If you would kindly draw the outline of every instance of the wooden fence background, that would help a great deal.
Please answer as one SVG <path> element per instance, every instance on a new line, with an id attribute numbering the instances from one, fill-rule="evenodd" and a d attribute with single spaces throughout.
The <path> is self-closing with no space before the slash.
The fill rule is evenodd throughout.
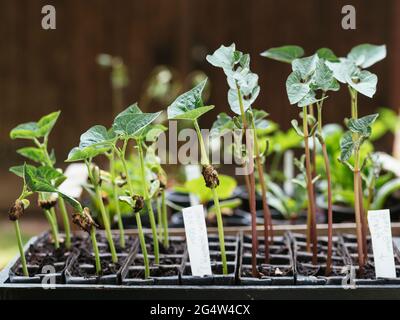
<path id="1" fill-rule="evenodd" d="M 137 100 L 147 76 L 156 65 L 165 64 L 176 68 L 182 76 L 195 69 L 200 69 L 207 73 L 212 84 L 211 102 L 218 107 L 202 124 L 209 125 L 217 113 L 227 108 L 225 79 L 223 73 L 207 64 L 203 56 L 223 44 L 236 43 L 239 49 L 252 54 L 252 70 L 260 75 L 261 93 L 256 105 L 264 109 L 284 128 L 288 128 L 293 117 L 297 116 L 297 109 L 288 105 L 284 84 L 290 67 L 261 57 L 259 53 L 270 47 L 288 44 L 302 45 L 309 55 L 322 46 L 330 47 L 339 55 L 345 55 L 353 45 L 366 42 L 387 45 L 389 54 L 386 60 L 373 67 L 372 71 L 379 75 L 378 92 L 373 100 L 361 98 L 361 113 L 366 114 L 381 106 L 399 107 L 400 91 L 397 87 L 400 73 L 400 0 L 309 0 L 295 1 L 267 0 L 263 1 L 213 0 L 0 0 L 0 208 L 6 207 L 18 193 L 18 180 L 7 172 L 8 166 L 22 160 L 15 153 L 15 149 L 25 143 L 8 140 L 8 131 L 18 123 L 37 119 L 42 115 L 57 109 L 62 110 L 62 116 L 51 138 L 51 145 L 56 146 L 59 160 L 65 159 L 69 149 L 77 143 L 81 133 L 92 124 L 111 124 L 111 92 L 108 72 L 99 68 L 95 61 L 96 54 L 103 52 L 121 56 L 128 65 L 131 83 L 125 92 L 126 103 Z M 349 112 L 347 90 L 342 90 L 326 102 L 325 117 L 326 122 L 341 121 Z M 57 12 L 57 30 L 47 32 L 41 28 L 41 7 L 47 4 L 55 5 Z M 341 7 L 352 3 L 357 9 L 357 29 L 345 31 L 341 27 Z M 383 147 L 389 147 L 391 142 L 389 136 Z M 160 105 L 153 109 L 165 108 Z"/>

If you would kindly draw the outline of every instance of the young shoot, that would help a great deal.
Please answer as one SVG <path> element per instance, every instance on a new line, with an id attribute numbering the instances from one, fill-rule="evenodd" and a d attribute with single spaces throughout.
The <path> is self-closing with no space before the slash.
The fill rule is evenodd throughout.
<path id="1" fill-rule="evenodd" d="M 213 109 L 215 106 L 204 106 L 202 98 L 202 93 L 206 84 L 207 79 L 205 79 L 195 87 L 189 91 L 179 96 L 168 108 L 168 120 L 187 120 L 192 122 L 197 134 L 200 147 L 201 157 L 202 173 L 206 187 L 211 190 L 213 197 L 218 228 L 218 232 L 220 247 L 221 258 L 222 262 L 223 274 L 227 274 L 228 270 L 225 249 L 225 244 L 223 224 L 222 215 L 219 202 L 219 197 L 216 190 L 219 185 L 219 179 L 217 170 L 212 165 L 209 160 L 208 153 L 203 138 L 198 122 L 198 119 L 205 113 Z"/>
<path id="2" fill-rule="evenodd" d="M 245 144 L 247 149 L 254 143 L 254 150 L 247 150 L 248 154 L 245 158 L 247 162 L 247 167 L 248 173 L 246 178 L 246 183 L 250 201 L 250 209 L 252 216 L 252 238 L 253 244 L 252 259 L 253 275 L 257 276 L 256 263 L 256 256 L 258 248 L 257 232 L 256 228 L 255 179 L 253 169 L 255 161 L 260 183 L 264 217 L 264 228 L 265 262 L 268 263 L 269 259 L 269 230 L 272 230 L 271 216 L 267 200 L 267 189 L 265 181 L 259 142 L 257 136 L 255 122 L 255 118 L 251 106 L 259 95 L 260 89 L 258 82 L 258 75 L 250 71 L 250 56 L 241 52 L 236 50 L 235 43 L 228 47 L 222 46 L 211 55 L 207 55 L 207 61 L 214 66 L 221 68 L 227 76 L 227 80 L 229 87 L 228 96 L 228 100 L 231 110 L 241 118 L 241 125 L 242 135 L 245 140 Z M 251 129 L 253 135 L 248 138 L 247 129 Z"/>
<path id="3" fill-rule="evenodd" d="M 54 168 L 56 161 L 54 150 L 50 152 L 48 150 L 48 142 L 49 136 L 60 115 L 60 111 L 57 111 L 44 116 L 37 122 L 30 122 L 19 125 L 12 130 L 11 129 L 10 135 L 11 139 L 23 139 L 30 140 L 35 146 L 24 147 L 17 150 L 17 153 L 34 162 L 42 166 L 47 166 Z M 71 246 L 71 235 L 69 219 L 64 200 L 61 196 L 58 200 L 59 207 L 62 217 L 64 226 L 65 238 L 65 247 L 70 250 Z M 58 231 L 57 219 L 54 206 L 52 206 L 44 212 L 51 226 L 53 225 L 56 237 L 55 241 L 56 247 L 57 245 L 59 236 Z"/>
<path id="4" fill-rule="evenodd" d="M 159 235 L 162 241 L 164 248 L 168 248 L 169 246 L 168 224 L 167 207 L 165 190 L 167 186 L 167 175 L 161 165 L 161 160 L 156 154 L 156 145 L 155 141 L 159 134 L 160 134 L 168 129 L 161 125 L 154 125 L 148 133 L 148 137 L 153 143 L 147 147 L 145 144 L 146 150 L 145 163 L 147 168 L 152 172 L 155 176 L 153 180 L 158 180 L 159 188 L 157 192 L 157 206 Z"/>
<path id="5" fill-rule="evenodd" d="M 96 236 L 96 229 L 98 226 L 93 219 L 90 214 L 90 209 L 86 207 L 81 211 L 77 212 L 73 214 L 73 223 L 77 225 L 80 229 L 88 233 L 90 236 L 92 244 L 94 256 L 95 256 L 95 265 L 96 275 L 101 275 L 102 271 L 101 263 L 98 246 Z"/>
<path id="6" fill-rule="evenodd" d="M 104 226 L 107 240 L 109 245 L 113 263 L 117 263 L 118 259 L 113 238 L 111 232 L 110 219 L 104 204 L 101 189 L 101 179 L 99 167 L 93 164 L 92 159 L 99 155 L 104 154 L 111 149 L 116 138 L 115 134 L 111 131 L 100 125 L 97 125 L 92 127 L 81 136 L 79 146 L 72 149 L 68 156 L 67 162 L 84 161 L 87 167 L 89 178 L 94 190 L 99 206 L 102 222 Z"/>
<path id="7" fill-rule="evenodd" d="M 358 257 L 360 272 L 362 275 L 367 258 L 368 253 L 367 242 L 367 223 L 364 210 L 362 178 L 360 172 L 362 161 L 360 154 L 360 147 L 370 136 L 372 131 L 371 126 L 377 118 L 377 114 L 359 118 L 358 103 L 358 92 L 370 98 L 375 94 L 378 79 L 376 75 L 364 69 L 369 67 L 382 60 L 386 57 L 386 45 L 379 46 L 368 44 L 362 44 L 353 48 L 345 58 L 340 58 L 338 62 L 327 62 L 327 66 L 332 70 L 335 79 L 348 86 L 351 102 L 351 119 L 346 123 L 349 131 L 344 134 L 341 141 L 341 153 L 340 160 L 346 164 L 353 172 L 354 179 L 355 209 L 357 229 L 358 251 Z M 350 165 L 349 160 L 353 156 L 354 165 Z"/>
<path id="8" fill-rule="evenodd" d="M 26 258 L 24 252 L 20 226 L 19 224 L 19 220 L 23 215 L 25 211 L 28 207 L 30 203 L 28 199 L 25 199 L 32 193 L 27 190 L 26 184 L 24 182 L 23 190 L 19 198 L 15 201 L 14 205 L 10 208 L 9 213 L 9 220 L 13 222 L 16 234 L 16 236 L 20 257 L 23 275 L 26 277 L 29 277 L 29 274 L 27 266 Z"/>
<path id="9" fill-rule="evenodd" d="M 141 221 L 140 212 L 144 204 L 148 213 L 152 231 L 155 263 L 159 265 L 159 244 L 155 219 L 152 204 L 154 186 L 148 184 L 144 159 L 143 147 L 150 125 L 154 121 L 160 116 L 161 112 L 153 113 L 143 113 L 139 108 L 137 104 L 133 104 L 126 109 L 115 118 L 113 125 L 113 129 L 123 144 L 121 148 L 114 144 L 114 149 L 119 158 L 122 162 L 129 189 L 129 194 L 119 199 L 126 202 L 133 208 L 135 213 L 142 253 L 143 253 L 145 265 L 145 276 L 147 279 L 150 275 L 149 263 Z M 126 161 L 126 149 L 130 140 L 135 140 L 140 162 L 140 166 L 142 189 L 142 197 L 139 197 L 135 194 L 129 170 Z"/>

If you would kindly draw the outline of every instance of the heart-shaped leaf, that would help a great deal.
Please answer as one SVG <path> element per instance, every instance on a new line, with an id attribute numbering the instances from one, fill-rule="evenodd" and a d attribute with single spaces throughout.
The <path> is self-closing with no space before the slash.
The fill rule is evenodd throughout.
<path id="1" fill-rule="evenodd" d="M 376 92 L 376 90 L 378 79 L 376 75 L 368 71 L 364 70 L 351 74 L 350 75 L 346 75 L 346 80 L 348 84 L 358 92 L 368 97 L 372 98 Z"/>
<path id="2" fill-rule="evenodd" d="M 348 127 L 351 132 L 356 133 L 357 133 L 366 137 L 369 137 L 371 133 L 371 125 L 375 122 L 379 115 L 380 114 L 371 114 L 373 115 L 368 115 L 358 119 L 350 119 L 348 123 Z"/>
<path id="3" fill-rule="evenodd" d="M 347 78 L 349 77 L 356 72 L 357 72 L 357 66 L 351 61 L 347 59 L 342 58 L 341 57 L 340 62 L 334 62 L 326 61 L 326 64 L 331 71 L 333 72 L 333 76 L 340 82 L 343 83 L 347 83 Z"/>
<path id="4" fill-rule="evenodd" d="M 189 91 L 179 96 L 168 108 L 168 120 L 178 119 L 191 120 L 195 120 L 205 113 L 213 109 L 215 106 L 204 106 L 202 99 L 202 93 L 206 84 L 207 79 L 205 79 L 192 89 Z"/>
<path id="5" fill-rule="evenodd" d="M 60 178 L 62 174 L 56 170 L 50 167 L 42 167 L 36 168 L 25 164 L 23 168 L 23 176 L 26 184 L 29 190 L 33 192 L 37 192 L 56 193 L 60 196 L 72 206 L 77 212 L 81 212 L 82 208 L 79 202 L 73 198 L 66 195 L 61 192 L 56 188 L 57 182 Z"/>
<path id="6" fill-rule="evenodd" d="M 310 91 L 310 88 L 308 84 L 303 82 L 300 72 L 295 71 L 290 74 L 286 82 L 286 89 L 290 104 L 295 104 L 305 98 Z"/>
<path id="7" fill-rule="evenodd" d="M 60 111 L 57 111 L 44 116 L 37 122 L 30 122 L 18 125 L 18 126 L 11 130 L 10 135 L 10 139 L 29 139 L 34 140 L 32 139 L 44 137 L 49 135 L 57 120 L 60 114 Z"/>
<path id="8" fill-rule="evenodd" d="M 342 137 L 340 141 L 340 150 L 341 148 L 340 156 L 340 160 L 344 162 L 344 161 L 348 161 L 352 155 L 355 145 L 353 141 L 352 134 L 350 131 L 347 131 Z"/>
<path id="9" fill-rule="evenodd" d="M 348 59 L 352 60 L 358 66 L 362 68 L 367 68 L 378 62 L 382 60 L 386 57 L 387 52 L 386 51 L 386 45 L 380 45 L 382 46 L 367 44 L 362 44 L 353 48 L 348 55 Z"/>
<path id="10" fill-rule="evenodd" d="M 339 62 L 339 59 L 334 53 L 331 49 L 327 48 L 321 48 L 317 50 L 317 54 L 319 58 L 327 61 L 334 62 Z"/>
<path id="11" fill-rule="evenodd" d="M 152 113 L 143 113 L 139 108 L 136 103 L 130 106 L 116 117 L 113 124 L 113 129 L 116 134 L 125 136 L 130 137 L 135 139 L 140 138 L 143 129 L 144 129 L 160 116 L 162 112 Z"/>
<path id="12" fill-rule="evenodd" d="M 317 53 L 312 56 L 293 60 L 292 65 L 292 70 L 300 75 L 301 79 L 307 81 L 309 77 L 313 74 L 316 68 L 316 67 L 319 60 Z"/>
<path id="13" fill-rule="evenodd" d="M 274 60 L 287 63 L 292 63 L 293 60 L 300 58 L 304 55 L 304 51 L 302 47 L 291 45 L 286 45 L 288 46 L 283 46 L 279 47 L 271 48 L 261 53 L 261 56 Z"/>
<path id="14" fill-rule="evenodd" d="M 332 91 L 338 91 L 340 88 L 340 86 L 336 79 L 333 76 L 333 71 L 329 69 L 324 60 L 320 59 L 319 60 L 316 66 L 315 72 L 312 79 L 312 86 L 314 90 L 322 90 L 323 92 Z"/>
<path id="15" fill-rule="evenodd" d="M 219 67 L 225 69 L 231 69 L 235 63 L 236 62 L 240 60 L 241 56 L 238 55 L 239 52 L 236 52 L 235 45 L 233 42 L 231 45 L 227 47 L 222 45 L 211 55 L 207 55 L 206 60 L 211 64 L 216 67 Z"/>
<path id="16" fill-rule="evenodd" d="M 217 119 L 213 124 L 210 131 L 210 137 L 213 138 L 217 138 L 222 136 L 228 132 L 232 131 L 234 126 L 234 124 L 231 117 L 225 113 L 220 113 L 217 117 Z"/>
<path id="17" fill-rule="evenodd" d="M 113 131 L 109 131 L 103 126 L 99 125 L 95 125 L 81 135 L 80 139 L 80 143 L 78 147 L 73 148 L 70 152 L 66 161 L 67 162 L 79 161 L 93 158 L 110 150 L 116 138 Z"/>
<path id="18" fill-rule="evenodd" d="M 35 147 L 25 147 L 17 150 L 17 153 L 23 156 L 28 159 L 40 164 L 41 163 L 45 163 L 46 161 L 46 157 L 44 152 L 43 149 Z"/>

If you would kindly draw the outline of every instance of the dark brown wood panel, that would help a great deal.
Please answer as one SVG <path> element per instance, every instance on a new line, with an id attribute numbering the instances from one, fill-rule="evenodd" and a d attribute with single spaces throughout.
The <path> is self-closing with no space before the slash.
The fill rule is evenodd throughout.
<path id="1" fill-rule="evenodd" d="M 399 107 L 400 96 L 397 88 L 400 60 L 400 48 L 399 27 L 400 7 L 397 0 L 311 0 L 293 1 L 271 0 L 258 1 L 222 0 L 53 0 L 0 0 L 0 177 L 14 186 L 17 180 L 7 173 L 7 167 L 20 159 L 13 150 L 25 143 L 9 141 L 8 131 L 18 123 L 36 119 L 42 115 L 56 109 L 62 110 L 62 116 L 51 138 L 51 144 L 57 147 L 57 154 L 61 164 L 69 149 L 77 143 L 80 135 L 86 128 L 96 123 L 111 124 L 111 91 L 109 83 L 109 73 L 96 65 L 95 59 L 97 54 L 103 52 L 121 56 L 128 65 L 131 83 L 124 93 L 126 103 L 138 100 L 147 76 L 156 65 L 165 64 L 173 66 L 180 72 L 183 79 L 186 74 L 196 68 L 203 70 L 207 73 L 212 84 L 211 102 L 217 106 L 216 111 L 203 120 L 204 125 L 210 124 L 218 112 L 227 109 L 226 93 L 227 87 L 223 73 L 204 62 L 205 54 L 214 50 L 220 45 L 236 42 L 238 49 L 252 53 L 252 69 L 260 75 L 261 93 L 256 105 L 267 110 L 283 128 L 288 128 L 292 118 L 297 116 L 298 109 L 288 104 L 284 84 L 291 67 L 261 58 L 258 53 L 270 47 L 288 44 L 298 44 L 303 46 L 309 54 L 321 46 L 331 47 L 340 55 L 346 54 L 351 47 L 362 42 L 384 43 L 388 45 L 389 58 L 371 69 L 379 75 L 378 93 L 374 99 L 361 98 L 361 114 L 369 113 L 379 106 Z M 332 96 L 326 104 L 325 122 L 341 121 L 350 111 L 346 89 Z M 57 31 L 45 31 L 41 29 L 41 7 L 46 4 L 54 4 L 57 10 Z M 346 4 L 354 4 L 357 11 L 357 31 L 346 31 L 341 28 L 341 7 Z M 17 193 L 10 186 L 0 189 L 6 193 L 0 196 L 0 207 Z M 389 137 L 384 147 L 390 146 L 391 142 Z"/>

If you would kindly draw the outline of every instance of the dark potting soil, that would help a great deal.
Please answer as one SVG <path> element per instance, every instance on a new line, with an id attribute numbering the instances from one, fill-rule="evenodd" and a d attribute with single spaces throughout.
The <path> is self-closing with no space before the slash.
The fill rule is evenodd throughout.
<path id="1" fill-rule="evenodd" d="M 30 246 L 25 256 L 28 267 L 28 271 L 30 276 L 34 276 L 37 274 L 42 273 L 43 266 L 53 266 L 56 272 L 61 272 L 65 268 L 66 262 L 71 253 L 70 251 L 66 249 L 62 242 L 59 249 L 55 249 L 53 243 L 43 241 L 38 245 L 34 244 Z M 20 264 L 14 272 L 18 276 L 23 276 L 22 267 Z"/>
<path id="2" fill-rule="evenodd" d="M 293 276 L 293 269 L 291 259 L 291 251 L 288 246 L 288 242 L 282 237 L 275 237 L 273 242 L 269 244 L 269 260 L 266 264 L 265 255 L 265 246 L 263 238 L 259 237 L 258 239 L 257 266 L 258 275 L 260 278 L 265 277 L 280 277 Z M 252 268 L 252 244 L 250 236 L 245 235 L 243 238 L 243 244 L 241 277 L 253 277 Z"/>
<path id="3" fill-rule="evenodd" d="M 179 273 L 179 269 L 175 267 L 160 267 L 156 268 L 150 268 L 150 277 L 170 277 L 177 276 Z M 130 268 L 127 278 L 136 279 L 144 279 L 145 275 L 144 268 Z"/>
<path id="4" fill-rule="evenodd" d="M 97 276 L 95 270 L 95 259 L 93 255 L 88 251 L 82 249 L 78 257 L 74 262 L 71 267 L 70 271 L 72 276 L 77 277 L 89 278 L 92 277 Z M 113 264 L 111 256 L 103 256 L 100 260 L 102 269 L 102 273 L 99 275 L 111 275 L 116 274 L 124 263 L 126 256 L 119 256 L 119 261 Z"/>
<path id="5" fill-rule="evenodd" d="M 317 264 L 313 264 L 312 243 L 310 248 L 307 247 L 306 236 L 302 235 L 293 235 L 294 250 L 297 272 L 300 276 L 331 277 L 340 277 L 346 275 L 346 267 L 350 266 L 351 262 L 343 245 L 341 238 L 336 236 L 333 237 L 331 270 L 330 274 L 326 274 L 326 269 L 328 246 L 328 242 L 327 237 L 318 240 L 317 245 Z"/>
<path id="6" fill-rule="evenodd" d="M 159 250 L 160 254 L 173 255 L 177 255 L 185 253 L 186 243 L 183 237 L 182 239 L 172 239 L 169 241 L 169 245 L 170 246 L 166 247 L 160 242 L 159 243 Z M 151 237 L 146 235 L 145 239 L 146 243 L 147 252 L 149 255 L 154 254 L 154 246 L 153 241 Z M 141 254 L 141 249 L 139 245 L 139 251 Z"/>
<path id="7" fill-rule="evenodd" d="M 114 244 L 117 254 L 122 253 L 129 253 L 135 243 L 135 239 L 133 236 L 129 235 L 125 235 L 125 248 L 121 247 L 119 239 L 119 235 L 113 235 L 113 240 Z M 105 235 L 103 234 L 97 234 L 96 237 L 98 244 L 99 252 L 102 253 L 109 253 L 110 249 L 108 241 Z M 90 248 L 92 248 L 92 244 L 90 243 L 86 245 Z M 86 241 L 90 242 L 90 238 Z"/>

